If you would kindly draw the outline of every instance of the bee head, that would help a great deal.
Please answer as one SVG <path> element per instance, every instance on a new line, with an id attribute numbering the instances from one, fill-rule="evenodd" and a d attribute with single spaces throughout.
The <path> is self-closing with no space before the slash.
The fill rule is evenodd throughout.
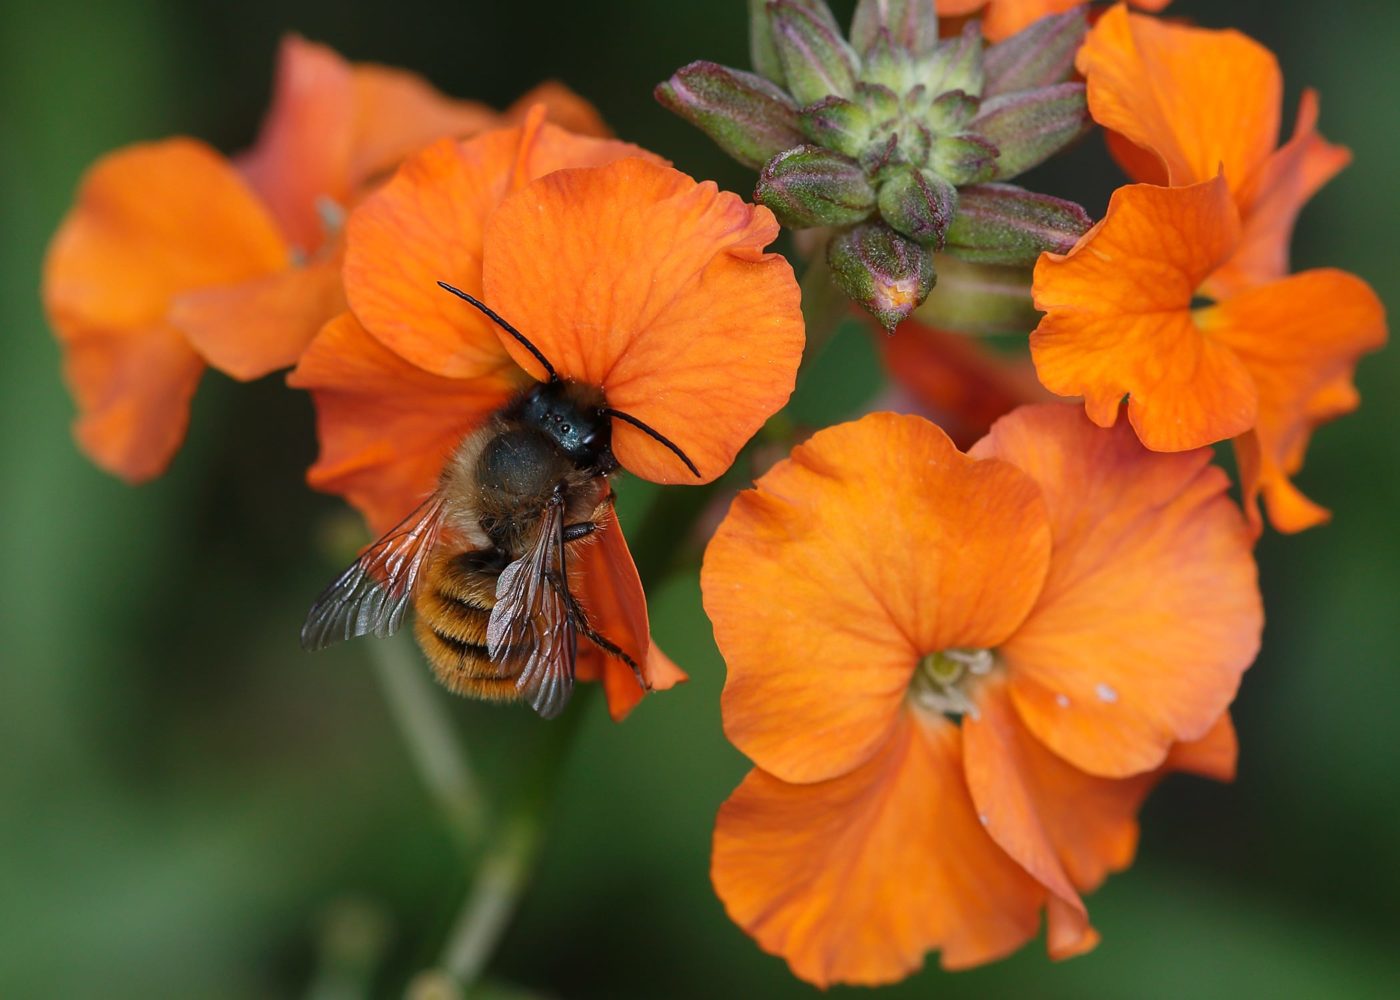
<path id="1" fill-rule="evenodd" d="M 598 389 L 575 382 L 556 380 L 537 384 L 518 401 L 515 415 L 522 423 L 547 437 L 561 451 L 582 467 L 595 468 L 604 473 L 613 471 L 617 465 L 611 451 L 610 422 L 603 414 L 603 396 Z"/>

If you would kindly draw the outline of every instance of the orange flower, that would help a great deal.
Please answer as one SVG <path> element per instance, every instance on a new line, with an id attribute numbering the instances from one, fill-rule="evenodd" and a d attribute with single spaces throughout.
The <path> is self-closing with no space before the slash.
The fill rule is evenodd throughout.
<path id="1" fill-rule="evenodd" d="M 936 947 L 946 968 L 964 968 L 1008 954 L 1032 937 L 1045 906 L 1051 956 L 1073 956 L 1097 942 L 1080 896 L 1132 860 L 1136 809 L 1153 783 L 1168 770 L 1188 770 L 1229 779 L 1235 746 L 1225 711 L 1257 649 L 1263 619 L 1248 533 L 1207 450 L 1165 456 L 1147 452 L 1126 429 L 1100 432 L 1074 408 L 1051 404 L 1015 410 L 966 456 L 923 418 L 880 414 L 820 432 L 738 498 L 705 554 L 703 599 L 729 670 L 722 703 L 726 735 L 758 766 L 719 811 L 711 875 L 731 917 L 809 982 L 877 984 L 902 978 Z"/>
<path id="2" fill-rule="evenodd" d="M 1127 186 L 1114 193 L 1105 218 L 1067 255 L 1044 254 L 1035 268 L 1033 291 L 1036 306 L 1047 313 L 1029 340 L 1041 383 L 1060 395 L 1084 395 L 1087 414 L 1100 426 L 1113 426 L 1126 393 L 1128 417 L 1145 446 L 1158 451 L 1186 450 L 1236 436 L 1246 509 L 1257 532 L 1259 494 L 1263 493 L 1272 523 L 1280 531 L 1299 531 L 1327 519 L 1327 511 L 1308 500 L 1288 480 L 1301 464 L 1309 433 L 1317 423 L 1356 406 L 1350 378 L 1360 355 L 1381 345 L 1387 336 L 1383 307 L 1367 283 L 1332 268 L 1309 271 L 1239 292 L 1212 305 L 1197 306 L 1194 298 L 1239 245 L 1241 224 L 1224 176 L 1186 187 Z"/>
<path id="3" fill-rule="evenodd" d="M 721 474 L 747 439 L 791 392 L 804 338 L 795 280 L 784 258 L 761 251 L 779 232 L 772 213 L 682 175 L 633 145 L 573 135 L 543 122 L 538 112 L 519 127 L 491 131 L 466 142 L 442 141 L 407 161 L 391 181 L 365 200 L 348 221 L 345 280 L 352 311 L 329 324 L 307 349 L 289 382 L 312 391 L 317 407 L 322 454 L 308 476 L 313 486 L 342 494 L 363 512 L 376 532 L 386 531 L 433 489 L 444 462 L 465 434 L 543 370 L 535 359 L 477 311 L 437 287 L 440 280 L 479 296 L 529 338 L 563 378 L 592 384 L 604 390 L 609 405 L 648 424 L 681 447 L 707 481 Z M 667 687 L 682 675 L 647 645 L 645 601 L 634 570 L 600 590 L 610 564 L 598 544 L 585 547 L 581 598 L 598 626 L 652 673 L 654 686 Z M 612 449 L 627 470 L 658 482 L 696 482 L 678 456 L 628 423 L 613 420 Z M 588 646 L 580 649 L 579 677 L 602 676 L 613 713 L 621 718 L 642 693 L 626 665 Z M 600 533 L 632 563 L 619 529 Z"/>
<path id="4" fill-rule="evenodd" d="M 1120 6 L 1108 11 L 1088 36 L 1077 57 L 1077 67 L 1085 75 L 1090 113 L 1110 134 L 1110 148 L 1128 174 L 1137 181 L 1185 186 L 1224 176 L 1241 216 L 1242 230 L 1232 252 L 1205 281 L 1205 293 L 1220 298 L 1287 274 L 1289 249 L 1294 223 L 1303 203 L 1351 161 L 1348 149 L 1330 144 L 1314 131 L 1319 111 L 1316 93 L 1310 89 L 1303 92 L 1293 138 L 1278 149 L 1283 82 L 1276 59 L 1266 48 L 1239 32 L 1207 30 L 1135 15 Z"/>
<path id="5" fill-rule="evenodd" d="M 404 156 L 441 135 L 466 135 L 501 121 L 501 116 L 476 102 L 448 100 L 412 74 L 383 67 L 349 64 L 329 49 L 291 36 L 282 43 L 273 108 L 253 149 L 232 163 L 195 139 L 179 138 L 128 147 L 104 157 L 86 173 L 73 208 L 54 237 L 45 266 L 43 300 L 64 350 L 66 377 L 79 408 L 75 432 L 81 446 L 98 465 L 133 482 L 149 479 L 165 469 L 184 436 L 190 400 L 206 363 L 243 380 L 292 364 L 320 325 L 345 307 L 340 284 L 339 216 L 365 189 Z M 586 130 L 602 130 L 595 114 L 579 99 L 552 83 L 523 101 L 543 98 L 560 118 Z M 522 115 L 526 103 L 506 116 Z"/>
<path id="6" fill-rule="evenodd" d="M 900 325 L 898 336 L 879 336 L 875 339 L 890 377 L 910 394 L 919 412 L 938 423 L 961 448 L 971 444 L 987 433 L 994 421 L 1020 405 L 1051 400 L 1051 395 L 1040 385 L 1031 362 L 1024 353 L 999 353 L 975 336 L 942 330 L 911 319 Z"/>
<path id="7" fill-rule="evenodd" d="M 1043 17 L 1063 13 L 1083 5 L 1084 0 L 938 0 L 937 9 L 940 16 L 953 17 L 973 14 L 982 10 L 982 32 L 989 40 L 998 41 L 1017 33 Z M 1147 10 L 1158 11 L 1166 7 L 1170 0 L 1131 0 L 1133 6 Z"/>

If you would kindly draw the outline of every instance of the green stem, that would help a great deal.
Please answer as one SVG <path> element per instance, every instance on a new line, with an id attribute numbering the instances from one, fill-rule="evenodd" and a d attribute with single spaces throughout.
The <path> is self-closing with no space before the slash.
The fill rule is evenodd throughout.
<path id="1" fill-rule="evenodd" d="M 824 252 L 818 252 L 808 263 L 801 279 L 801 305 L 806 331 L 806 339 L 801 366 L 804 370 L 818 356 L 839 329 L 841 322 L 851 312 L 851 302 L 832 280 Z"/>
<path id="2" fill-rule="evenodd" d="M 440 691 L 435 687 L 422 660 L 411 653 L 407 641 L 402 638 L 376 640 L 366 644 L 392 716 L 416 768 L 464 851 L 470 852 L 482 841 L 487 828 L 487 808 L 465 748 L 457 737 Z"/>
<path id="3" fill-rule="evenodd" d="M 570 708 L 559 721 L 542 725 L 543 739 L 520 778 L 515 795 L 478 866 L 475 879 L 450 930 L 440 959 L 440 968 L 465 992 L 476 983 L 515 913 L 531 875 L 543 841 L 550 806 L 575 733 L 585 714 L 587 704 L 595 697 L 598 685 L 585 685 L 576 690 Z"/>

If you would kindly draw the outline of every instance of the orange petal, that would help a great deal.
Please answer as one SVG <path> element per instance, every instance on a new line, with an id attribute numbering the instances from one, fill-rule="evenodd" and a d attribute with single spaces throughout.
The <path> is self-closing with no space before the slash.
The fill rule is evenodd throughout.
<path id="1" fill-rule="evenodd" d="M 546 120 L 572 133 L 600 138 L 611 138 L 613 133 L 596 109 L 586 100 L 561 83 L 553 80 L 543 82 L 524 94 L 511 105 L 504 114 L 504 119 L 510 123 L 523 122 L 534 105 L 543 105 L 546 109 Z"/>
<path id="2" fill-rule="evenodd" d="M 289 241 L 307 255 L 320 247 L 326 236 L 320 205 L 324 199 L 344 207 L 351 195 L 350 162 L 355 123 L 354 86 L 351 65 L 329 48 L 288 34 L 280 45 L 273 102 L 254 146 L 239 158 L 238 166 L 274 214 Z"/>
<path id="3" fill-rule="evenodd" d="M 1206 734 L 1194 740 L 1176 744 L 1168 754 L 1166 765 L 1167 770 L 1190 773 L 1224 782 L 1233 781 L 1236 775 L 1238 752 L 1238 739 L 1229 713 L 1224 713 Z"/>
<path id="4" fill-rule="evenodd" d="M 75 204 L 54 237 L 45 262 L 43 300 L 64 351 L 65 374 L 79 409 L 75 432 L 84 451 L 102 467 L 133 482 L 152 478 L 164 469 L 184 436 L 190 399 L 204 365 L 166 317 L 173 297 L 193 289 L 236 285 L 277 271 L 287 264 L 288 252 L 268 215 L 234 169 L 207 145 L 186 138 L 128 147 L 102 158 L 84 176 Z"/>
<path id="5" fill-rule="evenodd" d="M 540 105 L 522 126 L 488 132 L 461 144 L 445 139 L 406 161 L 392 180 L 362 202 L 348 220 L 344 275 L 347 295 L 358 320 L 384 345 L 424 370 L 448 377 L 469 378 L 498 369 L 509 361 L 492 324 L 471 307 L 436 286 L 441 279 L 477 296 L 481 294 L 482 233 L 486 220 L 507 193 L 534 178 L 563 167 L 593 165 L 642 152 L 637 147 L 614 141 L 578 137 L 542 121 L 545 109 Z"/>
<path id="6" fill-rule="evenodd" d="M 1088 922 L 1087 911 L 1059 860 L 1056 848 L 1040 818 L 1042 789 L 1036 786 L 1030 756 L 1037 748 L 1024 748 L 1025 732 L 1010 702 L 1004 678 L 991 678 L 975 690 L 977 712 L 963 717 L 964 773 L 979 819 L 993 840 L 1059 901 L 1049 944 L 1053 958 L 1085 951 L 1085 944 L 1098 939 Z"/>
<path id="7" fill-rule="evenodd" d="M 1317 94 L 1310 89 L 1303 93 L 1293 139 L 1276 151 L 1256 170 L 1237 197 L 1244 223 L 1240 245 L 1234 256 L 1207 281 L 1207 290 L 1219 299 L 1254 285 L 1284 277 L 1289 270 L 1289 250 L 1296 218 L 1303 205 L 1326 183 L 1351 161 L 1350 150 L 1328 143 L 1315 130 L 1318 114 Z"/>
<path id="8" fill-rule="evenodd" d="M 761 768 L 785 780 L 812 781 L 843 774 L 874 756 L 904 710 L 907 686 L 921 655 L 953 647 L 997 647 L 1021 623 L 1038 593 L 1049 556 L 1049 537 L 1038 493 L 1029 480 L 1004 462 L 974 462 L 957 451 L 943 432 L 923 418 L 882 413 L 818 432 L 738 497 L 708 547 L 702 572 L 704 604 L 729 671 L 721 705 L 728 738 Z"/>
<path id="9" fill-rule="evenodd" d="M 472 380 L 447 379 L 419 370 L 370 337 L 347 312 L 329 323 L 311 343 L 287 382 L 310 391 L 316 404 L 320 456 L 307 475 L 313 487 L 342 495 L 360 510 L 377 536 L 395 525 L 435 488 L 442 467 L 460 441 L 506 401 L 517 386 L 502 376 Z"/>
<path id="10" fill-rule="evenodd" d="M 1054 538 L 1049 573 L 1035 609 L 1000 651 L 1010 672 L 1010 693 L 1025 724 L 1048 748 L 1084 772 L 1109 777 L 1124 777 L 1159 767 L 1173 743 L 1201 737 L 1224 712 L 1258 649 L 1263 620 L 1250 534 L 1239 512 L 1226 496 L 1227 477 L 1211 463 L 1210 450 L 1165 455 L 1146 451 L 1125 427 L 1102 433 L 1071 406 L 1026 407 L 1001 420 L 971 454 L 1011 461 L 1039 484 L 1049 510 Z"/>
<path id="11" fill-rule="evenodd" d="M 1246 457 L 1241 467 L 1246 505 L 1252 508 L 1261 489 L 1270 509 L 1270 520 L 1279 531 L 1299 531 L 1326 518 L 1326 512 L 1297 494 L 1287 479 L 1300 466 L 1308 437 L 1317 423 L 1347 409 L 1357 398 L 1349 383 L 1360 355 L 1383 346 L 1387 335 L 1384 307 L 1369 285 L 1355 276 L 1338 270 L 1319 268 L 1241 293 L 1200 313 L 1199 321 L 1207 336 L 1228 346 L 1245 364 L 1258 387 L 1257 455 Z"/>
<path id="12" fill-rule="evenodd" d="M 1209 180 L 1221 172 L 1236 193 L 1276 147 L 1283 83 L 1276 59 L 1268 50 L 1239 32 L 1206 30 L 1132 14 L 1120 4 L 1103 14 L 1081 48 L 1075 64 L 1086 77 L 1089 111 L 1098 123 L 1158 157 L 1172 185 L 1187 185 Z"/>
<path id="13" fill-rule="evenodd" d="M 354 117 L 348 169 L 348 180 L 354 189 L 394 168 L 406 157 L 441 138 L 465 138 L 501 123 L 501 115 L 481 102 L 453 99 L 442 94 L 419 75 L 400 69 L 373 64 L 356 64 L 352 71 Z"/>
<path id="14" fill-rule="evenodd" d="M 687 678 L 650 641 L 646 598 L 630 552 L 614 513 L 609 512 L 589 542 L 577 544 L 569 550 L 577 565 L 576 591 L 592 627 L 638 662 L 653 689 L 666 689 Z M 624 661 L 595 647 L 587 638 L 580 638 L 579 676 L 583 678 L 602 676 L 612 718 L 620 722 L 641 699 L 644 692 L 631 668 Z M 590 662 L 584 663 L 585 651 Z"/>
<path id="15" fill-rule="evenodd" d="M 799 289 L 787 260 L 761 250 L 779 234 L 772 213 L 663 165 L 634 158 L 596 169 L 563 171 L 540 179 L 504 202 L 487 224 L 483 284 L 488 302 L 533 341 L 563 377 L 603 387 L 609 404 L 641 420 L 678 445 L 698 467 L 705 482 L 727 471 L 739 449 L 791 393 L 804 341 Z M 668 483 L 696 481 L 677 456 L 633 426 L 614 420 L 613 449 L 624 468 L 646 479 Z M 540 378 L 540 366 L 521 345 L 501 335 L 517 362 Z"/>
<path id="16" fill-rule="evenodd" d="M 1006 955 L 1035 935 L 1044 890 L 993 844 L 978 821 L 961 774 L 959 729 L 939 719 L 930 729 L 905 717 L 877 755 L 853 773 L 814 785 L 789 785 L 756 768 L 720 808 L 715 831 L 711 873 L 715 888 L 731 918 L 748 932 L 764 950 L 783 957 L 796 975 L 823 988 L 834 982 L 869 985 L 897 981 L 919 967 L 927 950 L 940 947 L 945 968 L 965 968 Z"/>
<path id="17" fill-rule="evenodd" d="M 998 41 L 1017 33 L 1043 17 L 1063 13 L 1083 4 L 1084 0 L 989 0 L 952 0 L 938 0 L 937 9 L 940 16 L 953 16 L 970 11 L 986 3 L 986 10 L 982 21 L 983 33 L 990 41 Z M 1134 6 L 1153 11 L 1163 9 L 1171 0 L 1132 0 Z"/>
<path id="18" fill-rule="evenodd" d="M 340 276 L 340 258 L 337 253 L 331 259 L 295 267 L 244 284 L 185 292 L 172 303 L 171 319 L 209 365 L 240 380 L 250 380 L 295 364 L 316 333 L 329 320 L 346 309 Z"/>
<path id="19" fill-rule="evenodd" d="M 1113 426 L 1123 395 L 1129 395 L 1128 416 L 1144 444 L 1157 451 L 1188 450 L 1241 433 L 1254 425 L 1257 403 L 1253 379 L 1234 353 L 1197 329 L 1190 311 L 1191 297 L 1204 278 L 1231 253 L 1238 237 L 1239 220 L 1223 179 L 1182 188 L 1131 185 L 1114 192 L 1105 218 L 1067 255 L 1043 254 L 1035 268 L 1033 294 L 1036 307 L 1048 313 L 1030 337 L 1031 353 L 1043 385 L 1062 396 L 1084 395 L 1087 414 L 1102 427 Z"/>
<path id="20" fill-rule="evenodd" d="M 876 336 L 876 342 L 890 376 L 905 387 L 927 414 L 961 446 L 968 446 L 985 434 L 997 418 L 1024 403 L 1047 401 L 1053 397 L 1040 385 L 1029 359 L 1023 355 L 1007 355 L 988 348 L 978 337 L 943 331 L 909 319 L 901 325 L 897 336 Z"/>

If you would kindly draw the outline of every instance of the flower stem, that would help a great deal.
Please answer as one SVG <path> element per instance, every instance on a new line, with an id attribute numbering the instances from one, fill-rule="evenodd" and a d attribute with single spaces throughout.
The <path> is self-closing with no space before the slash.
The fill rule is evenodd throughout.
<path id="1" fill-rule="evenodd" d="M 516 786 L 516 791 L 479 863 L 474 880 L 450 930 L 440 960 L 440 969 L 465 992 L 478 980 L 519 905 L 541 847 L 554 792 L 575 733 L 599 685 L 585 685 L 576 690 L 570 708 L 557 722 L 541 724 L 542 737 Z"/>
<path id="2" fill-rule="evenodd" d="M 366 644 L 392 716 L 418 772 L 465 853 L 480 845 L 488 826 L 487 807 L 465 749 L 455 731 L 440 693 L 431 681 L 425 664 L 411 653 L 407 641 L 403 638 L 375 640 Z"/>

